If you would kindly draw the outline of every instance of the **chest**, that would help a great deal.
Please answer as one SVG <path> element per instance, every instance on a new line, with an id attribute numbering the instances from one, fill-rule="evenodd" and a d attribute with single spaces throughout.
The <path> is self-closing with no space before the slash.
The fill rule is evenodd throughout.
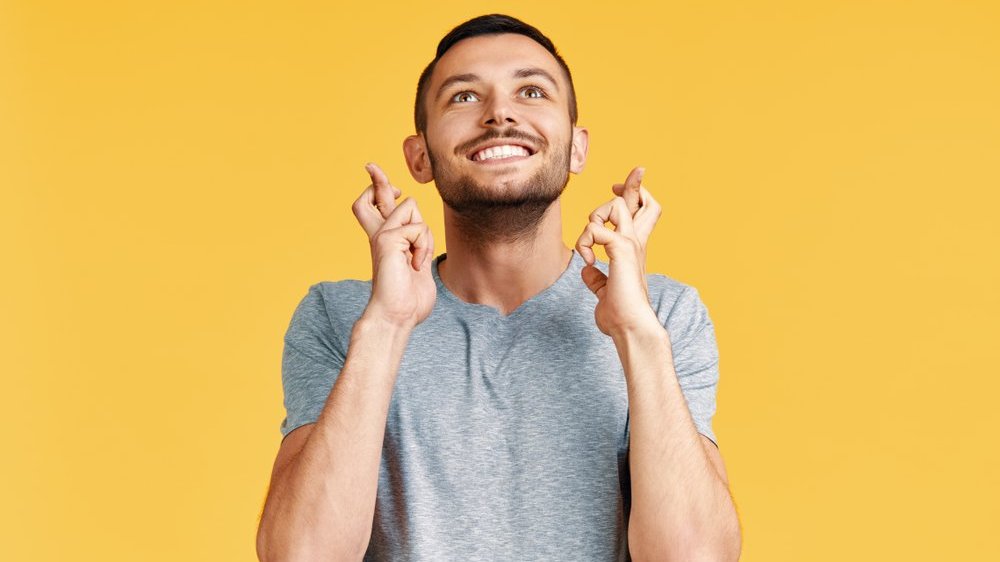
<path id="1" fill-rule="evenodd" d="M 516 463 L 524 459 L 550 458 L 569 463 L 593 462 L 599 457 L 604 463 L 620 457 L 627 450 L 626 433 L 628 398 L 622 368 L 612 341 L 594 328 L 592 318 L 581 315 L 560 317 L 548 316 L 525 322 L 506 322 L 501 317 L 447 318 L 414 333 L 400 366 L 389 414 L 387 437 L 405 445 L 428 448 L 463 459 L 475 457 L 477 462 L 499 462 L 500 457 Z"/>

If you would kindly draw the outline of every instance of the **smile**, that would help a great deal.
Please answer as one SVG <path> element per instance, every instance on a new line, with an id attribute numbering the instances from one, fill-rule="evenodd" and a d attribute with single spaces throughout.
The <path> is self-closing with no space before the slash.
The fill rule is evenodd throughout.
<path id="1" fill-rule="evenodd" d="M 526 158 L 532 155 L 530 150 L 523 146 L 508 144 L 504 144 L 485 148 L 477 151 L 470 155 L 470 159 L 476 162 L 505 161 Z"/>

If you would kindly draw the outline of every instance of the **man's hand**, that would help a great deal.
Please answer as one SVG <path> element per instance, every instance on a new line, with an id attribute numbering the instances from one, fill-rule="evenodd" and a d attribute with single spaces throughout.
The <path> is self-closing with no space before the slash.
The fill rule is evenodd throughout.
<path id="1" fill-rule="evenodd" d="M 431 313 L 436 297 L 436 286 L 431 273 L 431 261 L 434 255 L 433 238 L 428 226 L 424 223 L 414 200 L 406 197 L 397 207 L 394 200 L 402 193 L 390 184 L 384 172 L 374 162 L 365 166 L 373 182 L 352 205 L 352 211 L 369 237 L 372 257 L 372 294 L 365 314 L 405 327 L 412 327 L 420 323 Z"/>
<path id="2" fill-rule="evenodd" d="M 645 251 L 647 241 L 661 213 L 661 207 L 641 184 L 644 168 L 634 168 L 623 184 L 615 184 L 612 189 L 616 196 L 612 200 L 597 208 L 589 217 L 590 221 L 577 241 L 576 248 L 587 263 L 582 272 L 583 281 L 599 299 L 595 312 L 596 325 L 603 333 L 614 337 L 626 331 L 655 323 L 662 328 L 649 302 L 645 273 Z M 592 248 L 596 244 L 603 245 L 609 258 L 609 272 L 607 276 L 594 266 L 596 258 Z M 612 223 L 614 230 L 605 226 L 606 221 Z"/>

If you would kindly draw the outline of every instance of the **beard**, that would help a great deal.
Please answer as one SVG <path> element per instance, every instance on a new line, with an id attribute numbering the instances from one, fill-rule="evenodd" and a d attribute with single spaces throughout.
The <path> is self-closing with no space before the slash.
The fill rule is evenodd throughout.
<path id="1" fill-rule="evenodd" d="M 464 158 L 468 149 L 487 141 L 498 138 L 530 140 L 537 150 L 533 155 L 549 154 L 539 170 L 531 177 L 522 181 L 498 179 L 492 186 L 479 183 L 467 174 L 460 174 L 438 159 L 428 145 L 428 154 L 436 186 L 443 201 L 454 213 L 456 225 L 465 240 L 475 248 L 494 243 L 528 242 L 533 238 L 546 212 L 561 195 L 569 181 L 569 163 L 572 145 L 568 142 L 565 150 L 548 151 L 549 145 L 542 139 L 514 130 L 500 131 L 493 129 L 486 134 L 460 146 L 456 152 Z"/>

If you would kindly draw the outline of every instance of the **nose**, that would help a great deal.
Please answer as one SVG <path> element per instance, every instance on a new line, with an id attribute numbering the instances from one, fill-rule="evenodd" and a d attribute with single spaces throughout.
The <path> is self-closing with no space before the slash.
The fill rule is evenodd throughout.
<path id="1" fill-rule="evenodd" d="M 499 95 L 493 95 L 489 103 L 485 104 L 482 124 L 485 126 L 503 126 L 517 124 L 516 116 L 510 101 L 503 96 Z"/>

